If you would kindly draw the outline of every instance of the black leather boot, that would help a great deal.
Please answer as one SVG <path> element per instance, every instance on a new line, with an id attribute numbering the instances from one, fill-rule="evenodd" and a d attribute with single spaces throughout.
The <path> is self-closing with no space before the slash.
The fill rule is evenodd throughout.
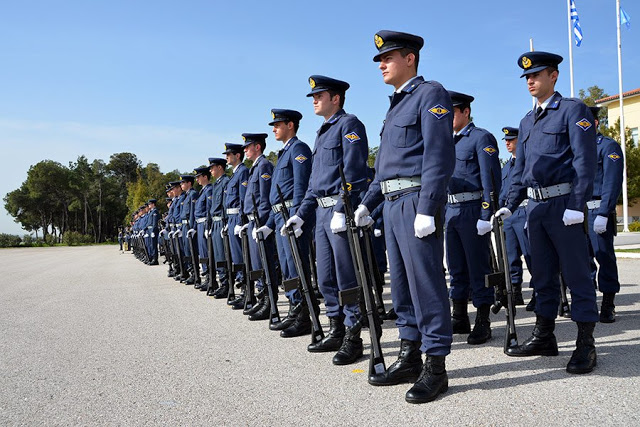
<path id="1" fill-rule="evenodd" d="M 391 308 L 387 313 L 381 316 L 380 317 L 381 320 L 396 320 L 398 317 L 394 309 L 395 308 Z"/>
<path id="2" fill-rule="evenodd" d="M 614 301 L 615 297 L 615 293 L 604 293 L 603 296 L 600 313 L 599 320 L 602 323 L 611 323 L 615 322 L 615 306 Z"/>
<path id="3" fill-rule="evenodd" d="M 320 341 L 316 343 L 312 343 L 308 345 L 307 350 L 310 352 L 324 352 L 337 351 L 341 347 L 345 334 L 345 327 L 341 316 L 329 317 L 330 325 L 330 329 L 326 336 Z"/>
<path id="4" fill-rule="evenodd" d="M 269 325 L 269 330 L 275 330 L 280 331 L 286 329 L 294 323 L 296 318 L 298 314 L 302 309 L 302 303 L 295 304 L 295 305 L 290 302 L 289 310 L 287 316 L 278 323 L 273 323 Z"/>
<path id="5" fill-rule="evenodd" d="M 220 299 L 227 298 L 228 294 L 228 285 L 224 285 L 219 287 L 215 292 L 214 290 L 213 297 L 216 299 Z"/>
<path id="6" fill-rule="evenodd" d="M 258 298 L 258 300 L 256 304 L 254 304 L 252 308 L 247 309 L 243 310 L 243 314 L 246 315 L 250 315 L 254 314 L 261 309 L 264 305 L 266 303 L 265 298 Z"/>
<path id="7" fill-rule="evenodd" d="M 310 314 L 307 306 L 304 304 L 302 309 L 296 317 L 295 321 L 287 328 L 280 331 L 280 336 L 284 338 L 295 337 L 311 334 L 312 324 L 310 318 Z"/>
<path id="8" fill-rule="evenodd" d="M 346 365 L 354 363 L 363 356 L 363 341 L 360 336 L 361 332 L 361 326 L 358 321 L 356 324 L 346 329 L 346 332 L 341 346 L 337 353 L 333 357 L 332 361 L 334 365 Z"/>
<path id="9" fill-rule="evenodd" d="M 229 303 L 228 303 L 231 307 L 233 310 L 237 310 L 244 309 L 245 303 L 245 297 L 244 295 L 240 295 L 234 300 Z"/>
<path id="10" fill-rule="evenodd" d="M 453 300 L 452 325 L 453 330 L 453 334 L 467 334 L 471 331 L 467 308 L 468 304 L 466 300 Z"/>
<path id="11" fill-rule="evenodd" d="M 520 306 L 524 305 L 524 302 L 522 292 L 522 284 L 520 283 L 516 283 L 512 285 L 513 291 L 513 297 L 514 303 L 516 306 Z"/>
<path id="12" fill-rule="evenodd" d="M 477 345 L 485 343 L 491 338 L 490 317 L 490 304 L 485 304 L 478 307 L 475 323 L 473 330 L 467 338 L 467 343 L 471 345 Z"/>
<path id="13" fill-rule="evenodd" d="M 270 319 L 271 305 L 269 298 L 267 297 L 263 298 L 264 302 L 259 309 L 249 316 L 249 321 L 255 321 L 266 320 Z"/>
<path id="14" fill-rule="evenodd" d="M 423 363 L 420 348 L 421 343 L 418 341 L 413 341 L 402 339 L 400 346 L 400 351 L 398 355 L 398 359 L 391 365 L 387 369 L 384 373 L 369 376 L 368 380 L 369 384 L 376 386 L 383 386 L 394 385 L 407 382 L 415 382 L 420 375 Z"/>
<path id="15" fill-rule="evenodd" d="M 583 374 L 591 372 L 597 364 L 597 359 L 595 347 L 595 341 L 593 336 L 593 332 L 595 327 L 595 322 L 577 322 L 578 328 L 578 336 L 576 342 L 576 348 L 573 352 L 572 356 L 566 368 L 566 371 L 573 374 Z"/>
<path id="16" fill-rule="evenodd" d="M 536 304 L 536 298 L 535 289 L 534 292 L 533 291 L 531 299 L 529 302 L 526 306 L 525 310 L 530 312 L 535 310 Z"/>
<path id="17" fill-rule="evenodd" d="M 420 375 L 417 381 L 410 390 L 408 390 L 405 396 L 405 400 L 410 403 L 425 403 L 435 400 L 439 394 L 445 393 L 448 389 L 448 376 L 445 367 L 445 356 L 433 356 L 427 355 Z"/>
<path id="18" fill-rule="evenodd" d="M 553 332 L 555 328 L 555 319 L 550 319 L 537 315 L 535 325 L 531 336 L 517 347 L 512 347 L 508 348 L 506 354 L 510 356 L 518 357 L 533 356 L 539 355 L 544 356 L 558 356 L 558 348 L 556 338 Z"/>

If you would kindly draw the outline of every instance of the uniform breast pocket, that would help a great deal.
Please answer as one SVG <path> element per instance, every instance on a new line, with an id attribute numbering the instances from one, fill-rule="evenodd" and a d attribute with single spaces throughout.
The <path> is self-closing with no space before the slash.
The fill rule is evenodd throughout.
<path id="1" fill-rule="evenodd" d="M 417 142 L 419 133 L 418 122 L 418 118 L 417 114 L 404 114 L 395 117 L 390 125 L 388 123 L 386 126 L 390 133 L 390 138 L 392 145 L 400 148 L 409 147 L 413 145 Z"/>
<path id="2" fill-rule="evenodd" d="M 557 153 L 563 150 L 564 141 L 567 137 L 567 127 L 563 124 L 551 124 L 543 127 L 541 137 L 537 144 L 539 150 L 543 153 Z"/>
<path id="3" fill-rule="evenodd" d="M 474 151 L 465 150 L 456 151 L 456 159 L 455 174 L 460 176 L 461 175 L 466 175 L 473 174 L 477 166 L 476 156 Z"/>
<path id="4" fill-rule="evenodd" d="M 326 165 L 336 165 L 340 163 L 342 159 L 342 146 L 340 140 L 335 140 L 329 141 L 322 147 L 322 163 Z"/>

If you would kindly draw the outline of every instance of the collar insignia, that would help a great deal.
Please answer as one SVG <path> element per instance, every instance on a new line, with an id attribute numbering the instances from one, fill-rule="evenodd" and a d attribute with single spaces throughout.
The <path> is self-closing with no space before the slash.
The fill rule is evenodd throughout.
<path id="1" fill-rule="evenodd" d="M 360 140 L 360 137 L 354 132 L 352 132 L 344 136 L 350 143 L 354 143 L 359 140 Z"/>
<path id="2" fill-rule="evenodd" d="M 587 131 L 592 125 L 586 118 L 584 118 L 582 119 L 575 124 L 580 127 L 583 131 Z"/>
<path id="3" fill-rule="evenodd" d="M 492 146 L 488 146 L 483 149 L 483 151 L 484 151 L 491 156 L 497 152 L 498 150 Z"/>
<path id="4" fill-rule="evenodd" d="M 435 116 L 438 120 L 446 116 L 449 112 L 449 110 L 448 110 L 441 105 L 439 104 L 429 109 L 428 111 Z"/>

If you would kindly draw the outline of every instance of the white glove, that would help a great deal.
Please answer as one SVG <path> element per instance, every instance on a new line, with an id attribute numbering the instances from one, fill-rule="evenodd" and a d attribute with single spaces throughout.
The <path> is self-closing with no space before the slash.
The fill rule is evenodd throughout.
<path id="1" fill-rule="evenodd" d="M 567 209 L 565 209 L 563 216 L 563 221 L 566 227 L 567 226 L 578 224 L 584 222 L 584 214 L 583 212 Z"/>
<path id="2" fill-rule="evenodd" d="M 241 232 L 247 230 L 249 227 L 249 223 L 245 223 L 247 224 L 242 225 Z"/>
<path id="3" fill-rule="evenodd" d="M 425 237 L 433 233 L 436 229 L 435 222 L 435 217 L 427 215 L 417 214 L 414 223 L 414 228 L 415 236 L 419 238 Z"/>
<path id="4" fill-rule="evenodd" d="M 512 214 L 512 213 L 508 208 L 504 207 L 496 211 L 494 215 L 497 218 L 502 218 L 503 220 L 509 218 Z"/>
<path id="5" fill-rule="evenodd" d="M 239 236 L 242 229 L 242 226 L 240 225 L 235 225 L 234 229 L 233 231 L 235 235 Z"/>
<path id="6" fill-rule="evenodd" d="M 373 224 L 373 220 L 370 216 L 369 217 L 370 213 L 367 207 L 363 205 L 359 205 L 354 214 L 354 219 L 357 227 L 366 227 Z"/>
<path id="7" fill-rule="evenodd" d="M 492 223 L 489 221 L 487 221 L 479 219 L 476 226 L 477 228 L 477 235 L 482 236 L 488 233 L 492 230 Z"/>
<path id="8" fill-rule="evenodd" d="M 595 219 L 593 228 L 594 230 L 597 234 L 601 234 L 605 232 L 607 227 L 608 218 L 603 216 L 598 215 Z"/>
<path id="9" fill-rule="evenodd" d="M 146 238 L 150 236 L 148 234 L 144 234 L 144 235 L 142 236 Z"/>
<path id="10" fill-rule="evenodd" d="M 383 230 L 375 228 L 373 232 L 375 238 L 376 237 L 381 237 L 382 235 L 382 231 Z"/>
<path id="11" fill-rule="evenodd" d="M 333 216 L 330 222 L 330 226 L 332 233 L 337 234 L 337 233 L 346 231 L 346 218 L 344 213 L 338 212 L 334 212 Z"/>
<path id="12" fill-rule="evenodd" d="M 155 234 L 153 231 L 151 234 L 151 238 L 155 238 Z"/>
<path id="13" fill-rule="evenodd" d="M 210 232 L 208 229 L 205 229 L 204 232 L 204 238 L 207 239 L 208 239 Z"/>
<path id="14" fill-rule="evenodd" d="M 281 228 L 280 232 L 282 236 L 287 236 L 287 227 L 292 227 L 294 231 L 295 237 L 299 237 L 302 233 L 302 229 L 301 228 L 304 223 L 303 219 L 296 215 L 294 215 L 288 219 L 284 226 Z"/>
<path id="15" fill-rule="evenodd" d="M 261 233 L 263 239 L 266 239 L 273 231 L 271 228 L 265 225 L 258 228 L 253 227 L 252 234 L 253 239 L 257 242 L 258 240 L 258 233 Z"/>

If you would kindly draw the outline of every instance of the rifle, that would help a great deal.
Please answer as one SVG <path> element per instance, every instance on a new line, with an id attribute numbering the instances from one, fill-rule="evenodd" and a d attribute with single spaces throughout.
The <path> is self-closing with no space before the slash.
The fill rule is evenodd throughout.
<path id="1" fill-rule="evenodd" d="M 176 249 L 176 261 L 178 264 L 180 274 L 176 280 L 182 280 L 185 275 L 182 246 L 180 241 L 181 237 L 181 230 L 176 229 L 173 234 L 174 240 L 174 245 Z"/>
<path id="2" fill-rule="evenodd" d="M 370 283 L 374 285 L 374 292 L 373 293 L 375 305 L 379 316 L 382 316 L 386 314 L 384 303 L 382 296 L 384 283 L 384 278 L 378 268 L 375 258 L 372 239 L 371 226 L 361 228 L 362 234 L 362 238 L 365 248 L 367 263 L 369 267 L 367 270 L 369 277 Z"/>
<path id="3" fill-rule="evenodd" d="M 258 246 L 258 250 L 262 265 L 262 269 L 265 281 L 264 285 L 267 287 L 267 292 L 270 304 L 270 324 L 278 323 L 281 321 L 275 297 L 273 290 L 271 276 L 269 267 L 269 263 L 267 259 L 265 244 L 265 240 L 262 232 L 256 232 Z M 252 193 L 254 223 L 254 227 L 256 230 L 261 227 L 261 223 L 259 219 L 257 206 L 255 197 Z"/>
<path id="4" fill-rule="evenodd" d="M 213 292 L 218 289 L 219 285 L 217 281 L 216 272 L 216 266 L 214 252 L 212 233 L 210 229 L 207 239 L 207 243 L 208 257 L 207 263 L 209 274 L 209 280 L 207 292 L 207 295 L 212 295 Z"/>
<path id="5" fill-rule="evenodd" d="M 298 242 L 292 227 L 286 227 L 287 231 L 287 235 L 298 277 L 283 282 L 287 291 L 296 287 L 300 287 L 308 307 L 312 324 L 312 343 L 320 342 L 324 337 L 324 333 L 319 320 L 319 304 L 315 292 L 308 281 L 308 277 L 304 269 L 303 263 Z M 285 199 L 279 185 L 275 184 L 282 207 L 280 211 L 285 223 L 289 220 L 290 216 L 285 203 Z"/>
<path id="6" fill-rule="evenodd" d="M 561 303 L 558 311 L 558 315 L 562 317 L 569 318 L 571 317 L 571 311 L 567 295 L 567 286 L 562 274 L 561 272 L 559 276 L 560 284 L 560 289 Z"/>
<path id="7" fill-rule="evenodd" d="M 187 233 L 187 238 L 191 254 L 192 266 L 193 273 L 194 277 L 194 286 L 198 286 L 201 282 L 200 275 L 199 260 L 197 256 L 197 247 L 194 241 L 196 236 L 196 231 L 191 232 L 191 229 Z"/>
<path id="8" fill-rule="evenodd" d="M 340 291 L 339 296 L 341 305 L 357 301 L 357 297 L 361 294 L 364 300 L 364 306 L 367 318 L 371 344 L 371 351 L 369 363 L 369 376 L 385 373 L 386 368 L 380 342 L 382 332 L 381 323 L 374 301 L 372 285 L 367 274 L 360 239 L 359 228 L 355 223 L 354 213 L 350 198 L 350 184 L 347 183 L 342 165 L 339 165 L 339 171 L 343 190 L 341 195 L 344 207 L 347 226 L 347 234 L 354 266 L 358 285 L 355 292 L 351 289 L 344 291 Z"/>
<path id="9" fill-rule="evenodd" d="M 254 281 L 261 277 L 262 272 L 258 270 L 255 272 L 250 270 L 251 268 L 249 243 L 249 239 L 247 229 L 245 229 L 240 232 L 240 237 L 242 245 L 242 254 L 245 272 L 245 293 L 244 310 L 250 310 L 256 302 L 255 293 Z M 241 216 L 243 225 L 247 223 L 243 214 Z"/>
<path id="10" fill-rule="evenodd" d="M 513 298 L 513 286 L 512 286 L 504 232 L 503 228 L 504 224 L 502 218 L 498 218 L 494 216 L 493 223 L 494 221 L 493 229 L 496 239 L 498 272 L 489 274 L 485 276 L 485 287 L 495 287 L 496 291 L 497 300 L 492 310 L 495 314 L 499 311 L 501 306 L 505 306 L 506 316 L 506 329 L 503 350 L 506 354 L 508 348 L 514 347 L 518 347 L 518 341 L 515 324 L 515 306 Z M 493 173 L 491 177 L 492 189 L 490 193 L 492 208 L 495 213 L 499 208 L 498 194 L 495 190 L 495 181 Z"/>

